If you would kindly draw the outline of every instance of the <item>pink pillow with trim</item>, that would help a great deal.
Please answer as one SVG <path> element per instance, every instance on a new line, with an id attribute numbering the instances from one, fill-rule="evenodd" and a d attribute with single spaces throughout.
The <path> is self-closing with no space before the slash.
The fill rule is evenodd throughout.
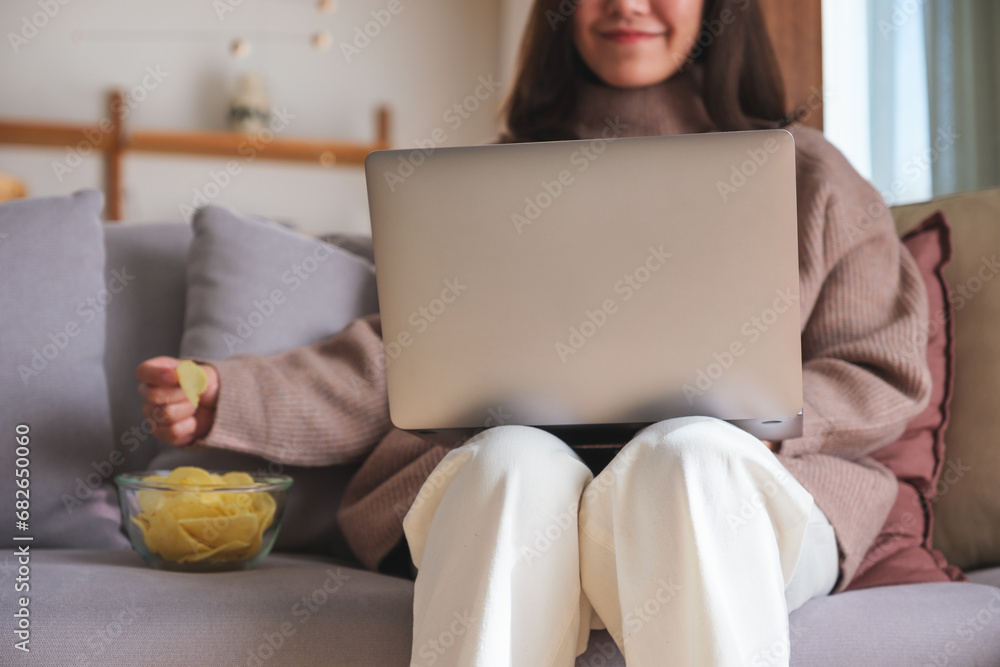
<path id="1" fill-rule="evenodd" d="M 951 231 L 944 214 L 939 210 L 901 238 L 903 243 L 915 259 L 926 285 L 929 303 L 929 320 L 925 329 L 927 336 L 927 358 L 933 381 L 932 397 L 925 410 L 911 421 L 899 440 L 875 452 L 872 457 L 889 468 L 897 477 L 899 488 L 896 501 L 879 535 L 871 546 L 855 575 L 845 590 L 861 589 L 875 586 L 936 581 L 965 581 L 966 577 L 959 568 L 949 564 L 941 553 L 932 547 L 932 502 L 937 497 L 944 459 L 944 435 L 948 422 L 953 383 L 954 357 L 954 340 L 952 312 L 943 271 L 952 256 Z"/>

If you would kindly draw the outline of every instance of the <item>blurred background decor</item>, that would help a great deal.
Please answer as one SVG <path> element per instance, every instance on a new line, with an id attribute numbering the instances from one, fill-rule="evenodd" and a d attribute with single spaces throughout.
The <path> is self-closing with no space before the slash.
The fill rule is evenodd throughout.
<path id="1" fill-rule="evenodd" d="M 238 80 L 235 93 L 230 104 L 228 119 L 229 129 L 234 132 L 249 134 L 260 132 L 270 124 L 272 101 L 260 76 L 254 73 L 249 73 L 241 76 Z"/>
<path id="2" fill-rule="evenodd" d="M 4 173 L 0 172 L 0 202 L 18 198 L 22 198 L 27 196 L 27 190 L 24 183 L 11 174 Z"/>
<path id="3" fill-rule="evenodd" d="M 443 146 L 486 142 L 497 136 L 497 112 L 508 82 L 500 73 L 498 22 L 502 8 L 499 0 L 400 0 L 401 13 L 391 14 L 388 0 L 337 3 L 311 0 L 189 0 L 159 1 L 99 0 L 61 5 L 40 29 L 30 19 L 40 8 L 35 0 L 11 0 L 0 3 L 0 25 L 19 36 L 16 52 L 7 41 L 0 51 L 0 121 L 96 130 L 80 151 L 81 133 L 69 134 L 43 147 L 0 132 L 0 170 L 18 174 L 33 196 L 61 195 L 107 183 L 106 149 L 114 133 L 101 131 L 120 121 L 123 125 L 118 218 L 141 222 L 188 219 L 188 211 L 206 200 L 258 215 L 286 220 L 305 232 L 368 232 L 368 205 L 362 169 L 337 146 L 375 148 L 379 142 L 376 124 L 380 108 L 392 109 L 391 130 L 393 146 L 408 146 L 444 135 Z M 274 106 L 271 117 L 281 126 L 265 149 L 244 145 L 244 155 L 235 152 L 245 137 L 228 138 L 227 118 L 236 79 L 245 72 L 255 72 L 265 83 Z M 178 136 L 210 134 L 228 147 L 221 153 L 153 152 L 139 147 L 144 130 L 163 135 L 156 148 L 185 145 Z M 490 77 L 503 83 L 475 112 L 453 112 L 480 86 L 479 77 Z M 253 47 L 244 59 L 233 59 L 229 45 L 240 38 Z M 122 105 L 112 114 L 106 98 L 111 90 L 122 91 Z M 25 17 L 31 27 L 29 39 L 19 37 Z M 240 173 L 228 174 L 228 162 L 236 161 Z M 269 159 L 281 154 L 298 155 L 301 159 Z M 113 198 L 108 194 L 106 212 L 110 215 Z M 217 13 L 214 5 L 231 8 Z"/>
<path id="4" fill-rule="evenodd" d="M 182 0 L 138 3 L 120 0 L 59 4 L 52 16 L 40 14 L 36 0 L 0 2 L 0 24 L 8 26 L 10 49 L 0 49 L 0 120 L 105 127 L 118 121 L 163 132 L 226 132 L 235 81 L 246 72 L 257 74 L 286 123 L 278 138 L 370 144 L 372 109 L 393 108 L 395 147 L 448 146 L 489 142 L 499 133 L 499 109 L 512 81 L 518 45 L 531 0 L 362 0 L 339 4 L 332 0 Z M 892 206 L 952 193 L 1000 185 L 1000 124 L 996 111 L 1000 88 L 1000 50 L 994 37 L 1000 29 L 1000 5 L 983 1 L 958 3 L 947 0 L 759 0 L 786 80 L 788 109 L 803 112 L 802 122 L 823 131 Z M 119 215 L 135 221 L 188 219 L 191 206 L 219 188 L 212 201 L 264 216 L 279 217 L 308 232 L 368 232 L 367 198 L 361 169 L 318 170 L 289 161 L 254 164 L 218 187 L 213 176 L 225 172 L 231 153 L 155 158 L 133 146 L 123 159 Z M 0 138 L 0 170 L 16 172 L 34 195 L 64 194 L 107 181 L 102 150 L 79 150 L 69 141 L 39 149 L 24 141 L 8 142 L 9 133 Z M 123 91 L 120 119 L 103 111 L 108 90 Z M 501 82 L 484 101 L 473 98 L 481 77 Z M 327 152 L 323 166 L 346 164 L 338 154 Z M 706 26 L 706 41 L 717 27 Z"/>

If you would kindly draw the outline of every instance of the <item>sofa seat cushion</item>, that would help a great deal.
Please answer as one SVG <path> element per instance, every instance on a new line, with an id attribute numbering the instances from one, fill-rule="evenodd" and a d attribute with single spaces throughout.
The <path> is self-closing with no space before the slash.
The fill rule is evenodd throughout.
<path id="1" fill-rule="evenodd" d="M 359 667 L 407 667 L 412 629 L 412 581 L 359 570 L 336 561 L 305 555 L 272 554 L 254 571 L 211 574 L 186 574 L 157 571 L 147 567 L 135 553 L 122 551 L 38 550 L 32 552 L 30 582 L 31 651 L 36 664 L 77 666 L 115 664 L 168 666 L 211 665 L 253 666 L 272 665 Z M 929 583 L 873 588 L 814 599 L 790 615 L 792 666 L 919 667 L 926 665 L 1000 665 L 1000 589 L 985 583 L 1000 583 L 999 569 L 969 574 L 974 583 Z M 577 659 L 576 667 L 626 667 L 623 659 L 606 631 L 592 632 L 588 651 Z M 778 646 L 751 665 L 778 665 L 788 646 Z M 0 616 L 10 619 L 16 609 L 13 595 L 0 597 Z M 15 637 L 8 631 L 0 640 L 0 655 L 13 655 Z M 9 577 L 16 559 L 7 554 L 0 563 L 0 580 Z"/>
<path id="2" fill-rule="evenodd" d="M 979 570 L 967 573 L 969 581 L 974 583 L 993 586 L 1000 587 L 1000 567 L 995 567 Z"/>
<path id="3" fill-rule="evenodd" d="M 132 551 L 40 550 L 32 552 L 30 580 L 31 664 L 71 666 L 123 664 L 158 667 L 296 665 L 404 666 L 409 664 L 412 620 L 412 582 L 359 570 L 312 556 L 272 554 L 256 569 L 233 573 L 189 574 L 152 570 Z M 18 656 L 9 622 L 0 642 L 0 656 Z M 13 595 L 4 594 L 0 600 L 0 615 L 9 621 L 15 611 Z"/>
<path id="4" fill-rule="evenodd" d="M 983 583 L 925 583 L 871 588 L 813 599 L 790 615 L 790 667 L 961 667 L 975 665 L 1000 665 L 1000 589 L 988 584 L 1000 584 L 1000 567 L 993 570 L 970 574 L 970 579 Z M 576 667 L 627 667 L 608 633 L 592 631 L 587 652 L 576 659 Z M 748 667 L 769 667 L 783 664 L 789 653 L 789 645 L 777 645 L 756 656 L 748 663 Z"/>
<path id="5" fill-rule="evenodd" d="M 805 666 L 900 667 L 1000 665 L 1000 589 L 993 586 L 971 583 L 934 582 L 870 588 L 814 599 L 790 615 L 791 663 L 793 667 Z M 769 665 L 778 663 L 764 659 L 752 664 Z"/>

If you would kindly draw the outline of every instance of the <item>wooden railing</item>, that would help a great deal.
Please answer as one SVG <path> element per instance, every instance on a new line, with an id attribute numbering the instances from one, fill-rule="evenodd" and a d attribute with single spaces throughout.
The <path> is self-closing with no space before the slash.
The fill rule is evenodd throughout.
<path id="1" fill-rule="evenodd" d="M 137 130 L 127 133 L 124 126 L 125 103 L 121 92 L 115 91 L 108 95 L 107 116 L 95 125 L 88 125 L 0 120 L 0 144 L 65 147 L 82 156 L 100 152 L 104 161 L 104 185 L 107 203 L 106 215 L 109 221 L 121 220 L 123 216 L 122 175 L 122 156 L 128 152 L 138 152 L 196 156 L 247 158 L 247 151 L 252 150 L 255 158 L 313 164 L 325 167 L 363 164 L 366 155 L 374 150 L 390 147 L 390 111 L 385 107 L 378 107 L 376 115 L 375 141 L 370 143 L 335 141 L 268 136 L 266 142 L 261 136 L 255 141 L 247 135 L 230 132 L 196 132 Z"/>

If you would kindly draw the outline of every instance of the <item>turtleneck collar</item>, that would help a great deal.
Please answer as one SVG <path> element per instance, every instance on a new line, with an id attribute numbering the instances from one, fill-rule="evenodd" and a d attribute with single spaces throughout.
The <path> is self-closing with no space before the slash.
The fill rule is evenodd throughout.
<path id="1" fill-rule="evenodd" d="M 716 130 L 701 99 L 698 72 L 691 68 L 660 83 L 640 88 L 618 88 L 606 84 L 595 77 L 585 79 L 579 92 L 577 109 L 572 122 L 574 129 L 580 138 L 598 138 L 611 122 L 622 129 L 622 136 L 650 136 L 709 132 Z"/>

